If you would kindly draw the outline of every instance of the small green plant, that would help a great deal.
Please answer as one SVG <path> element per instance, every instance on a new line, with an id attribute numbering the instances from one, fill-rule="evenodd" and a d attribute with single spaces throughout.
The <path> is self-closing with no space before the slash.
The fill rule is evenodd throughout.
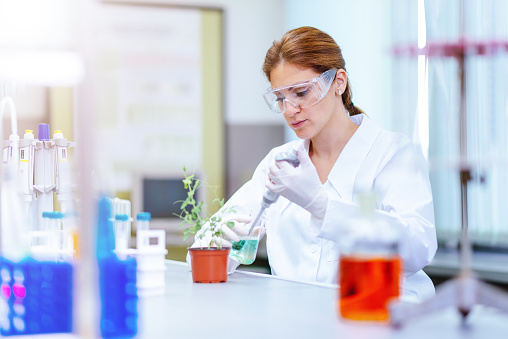
<path id="1" fill-rule="evenodd" d="M 210 205 L 219 204 L 219 211 L 212 216 L 211 217 L 203 201 L 197 201 L 196 196 L 197 190 L 200 184 L 200 180 L 195 178 L 194 174 L 188 174 L 185 167 L 184 170 L 184 178 L 182 181 L 187 192 L 187 198 L 183 201 L 177 201 L 176 203 L 180 202 L 180 214 L 176 214 L 182 221 L 179 227 L 183 228 L 184 240 L 185 240 L 191 235 L 197 234 L 205 225 L 208 221 L 210 231 L 212 237 L 222 238 L 224 234 L 223 230 L 220 228 L 224 214 L 235 213 L 234 207 L 224 208 L 224 199 L 215 198 Z M 230 221 L 225 224 L 229 227 L 233 227 L 234 223 Z M 201 238 L 205 236 L 205 232 L 201 232 L 197 237 Z M 223 243 L 216 243 L 217 247 L 221 247 Z M 210 243 L 208 247 L 209 247 L 213 244 Z"/>

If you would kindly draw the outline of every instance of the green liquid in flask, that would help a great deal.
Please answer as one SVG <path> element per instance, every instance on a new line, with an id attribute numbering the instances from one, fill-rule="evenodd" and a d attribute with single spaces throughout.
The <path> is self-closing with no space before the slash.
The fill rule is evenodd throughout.
<path id="1" fill-rule="evenodd" d="M 245 236 L 247 237 L 242 237 L 240 241 L 236 242 L 232 241 L 232 247 L 230 253 L 230 258 L 234 259 L 240 263 L 245 265 L 249 265 L 253 263 L 256 257 L 257 250 L 259 242 L 258 236 Z"/>

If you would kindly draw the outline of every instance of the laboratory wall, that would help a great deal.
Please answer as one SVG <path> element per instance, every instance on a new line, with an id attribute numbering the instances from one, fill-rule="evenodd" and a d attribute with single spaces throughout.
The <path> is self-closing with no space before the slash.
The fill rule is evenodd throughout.
<path id="1" fill-rule="evenodd" d="M 131 3 L 138 4 L 172 6 L 179 8 L 189 8 L 218 9 L 224 12 L 224 42 L 225 86 L 227 93 L 225 97 L 225 120 L 231 124 L 247 124 L 254 123 L 279 124 L 280 120 L 267 109 L 260 93 L 270 85 L 263 76 L 261 68 L 266 51 L 277 37 L 281 36 L 284 30 L 284 7 L 283 0 L 244 0 L 240 1 L 230 0 L 161 0 L 157 1 L 143 0 L 106 0 L 105 3 Z"/>
<path id="2" fill-rule="evenodd" d="M 358 1 L 334 0 L 307 1 L 303 0 L 285 0 L 284 5 L 284 29 L 286 30 L 302 26 L 314 26 L 330 34 L 341 48 L 345 60 L 348 77 L 352 88 L 354 104 L 364 110 L 371 119 L 381 126 L 390 129 L 394 126 L 392 120 L 400 113 L 392 102 L 392 95 L 391 72 L 393 59 L 390 52 L 393 44 L 391 29 L 391 0 L 362 0 Z M 292 133 L 288 129 L 287 134 L 288 139 L 293 138 Z"/>
<path id="3" fill-rule="evenodd" d="M 250 125 L 275 125 L 282 126 L 283 122 L 279 117 L 275 116 L 267 109 L 261 96 L 262 91 L 268 86 L 268 82 L 261 73 L 261 66 L 264 59 L 264 54 L 273 40 L 282 33 L 283 22 L 281 18 L 282 8 L 282 1 L 158 1 L 155 7 L 163 10 L 173 7 L 177 10 L 188 9 L 213 9 L 220 10 L 222 14 L 223 50 L 222 66 L 223 86 L 223 118 L 225 123 L 230 129 L 239 128 Z M 260 143 L 264 144 L 262 140 L 249 140 L 243 139 L 236 142 L 239 148 L 244 148 L 246 157 L 253 153 L 248 150 Z M 102 3 L 109 5 L 117 3 L 125 5 L 131 3 L 142 9 L 146 7 L 154 7 L 154 3 L 149 1 L 114 1 L 110 0 Z M 227 185 L 237 188 L 240 183 L 232 183 Z M 242 158 L 233 160 L 241 162 Z M 255 34 L 251 34 L 254 27 Z M 264 151 L 266 146 L 261 146 Z"/>
<path id="4" fill-rule="evenodd" d="M 229 0 L 192 0 L 188 1 L 168 0 L 163 0 L 159 2 L 166 5 L 188 8 L 203 8 L 220 9 L 223 16 L 223 103 L 223 116 L 226 129 L 226 169 L 224 174 L 226 185 L 226 197 L 230 197 L 236 190 L 252 176 L 256 165 L 268 152 L 272 148 L 284 142 L 284 129 L 285 123 L 281 116 L 274 115 L 266 106 L 261 94 L 270 85 L 262 72 L 262 65 L 266 52 L 274 40 L 279 38 L 284 33 L 284 4 L 282 0 L 271 1 L 267 0 L 258 1 L 250 0 L 241 1 Z M 150 1 L 133 1 L 137 3 L 150 3 Z"/>
<path id="5" fill-rule="evenodd" d="M 50 113 L 50 93 L 49 89 L 45 87 L 23 86 L 15 85 L 10 83 L 8 84 L 0 84 L 0 99 L 7 96 L 12 97 L 16 104 L 16 111 L 18 123 L 18 130 L 21 135 L 21 137 L 26 129 L 35 130 L 37 129 L 37 124 L 43 122 L 49 123 Z M 3 140 L 8 139 L 8 137 L 11 133 L 11 127 L 9 114 L 4 114 L 2 125 Z"/>

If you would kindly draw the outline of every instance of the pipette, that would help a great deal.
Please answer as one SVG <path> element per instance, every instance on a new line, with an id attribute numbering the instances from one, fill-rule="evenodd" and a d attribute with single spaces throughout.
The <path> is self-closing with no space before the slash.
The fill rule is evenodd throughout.
<path id="1" fill-rule="evenodd" d="M 260 209 L 249 230 L 249 234 L 251 234 L 255 226 L 256 225 L 266 209 L 267 208 L 278 200 L 279 194 L 278 194 L 267 189 L 263 196 L 261 204 L 261 209 Z M 276 155 L 275 158 L 276 161 L 286 161 L 294 167 L 298 167 L 300 163 L 298 159 L 298 155 L 297 150 L 293 148 L 288 152 L 282 152 Z"/>

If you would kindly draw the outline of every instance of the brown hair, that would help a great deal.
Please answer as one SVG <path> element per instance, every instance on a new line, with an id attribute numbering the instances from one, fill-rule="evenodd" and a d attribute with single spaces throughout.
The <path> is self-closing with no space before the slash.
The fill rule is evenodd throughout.
<path id="1" fill-rule="evenodd" d="M 288 63 L 306 69 L 310 68 L 318 73 L 322 73 L 332 68 L 342 69 L 347 72 L 344 59 L 340 48 L 331 36 L 313 27 L 306 26 L 287 31 L 279 41 L 274 41 L 273 44 L 267 52 L 263 66 L 263 71 L 270 82 L 270 72 L 282 62 Z M 363 113 L 361 109 L 355 106 L 352 101 L 352 93 L 349 78 L 345 90 L 342 96 L 343 103 L 350 116 Z"/>

